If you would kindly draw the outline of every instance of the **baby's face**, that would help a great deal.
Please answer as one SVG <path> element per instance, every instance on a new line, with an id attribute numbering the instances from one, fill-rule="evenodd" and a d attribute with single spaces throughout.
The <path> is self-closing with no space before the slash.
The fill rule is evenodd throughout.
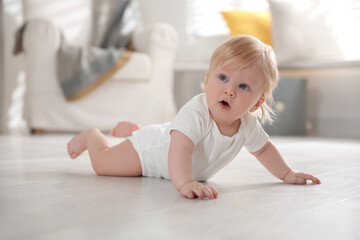
<path id="1" fill-rule="evenodd" d="M 207 73 L 205 81 L 204 88 L 210 113 L 217 124 L 226 124 L 224 125 L 233 124 L 239 121 L 240 118 L 250 111 L 255 111 L 260 106 L 263 101 L 263 96 L 262 87 L 264 83 L 264 79 L 261 73 L 254 67 L 248 67 L 240 70 L 224 69 L 224 64 L 219 66 L 214 71 Z"/>

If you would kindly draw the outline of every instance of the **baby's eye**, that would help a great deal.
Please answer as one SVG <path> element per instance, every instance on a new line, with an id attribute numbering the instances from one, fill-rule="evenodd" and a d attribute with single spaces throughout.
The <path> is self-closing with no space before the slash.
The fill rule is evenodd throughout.
<path id="1" fill-rule="evenodd" d="M 248 86 L 245 84 L 240 84 L 239 87 L 244 90 L 248 90 Z"/>
<path id="2" fill-rule="evenodd" d="M 220 75 L 219 78 L 221 81 L 227 81 L 227 77 L 224 75 Z"/>

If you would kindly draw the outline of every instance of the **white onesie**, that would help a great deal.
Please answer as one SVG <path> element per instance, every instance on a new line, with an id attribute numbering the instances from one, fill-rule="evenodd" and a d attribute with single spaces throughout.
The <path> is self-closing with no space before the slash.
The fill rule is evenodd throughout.
<path id="1" fill-rule="evenodd" d="M 128 138 L 132 143 L 139 156 L 142 167 L 142 175 L 150 177 L 161 177 L 166 179 L 170 179 L 168 169 L 168 154 L 170 142 L 170 130 L 177 130 L 181 132 L 191 139 L 195 146 L 192 158 L 192 167 L 194 178 L 198 181 L 205 181 L 211 177 L 235 158 L 243 146 L 250 152 L 255 152 L 261 149 L 265 144 L 269 138 L 254 115 L 247 114 L 241 118 L 241 124 L 237 133 L 231 137 L 225 136 L 221 134 L 215 122 L 211 117 L 207 105 L 205 92 L 196 96 L 182 107 L 172 123 L 168 123 L 148 126 L 133 132 L 132 136 Z"/>

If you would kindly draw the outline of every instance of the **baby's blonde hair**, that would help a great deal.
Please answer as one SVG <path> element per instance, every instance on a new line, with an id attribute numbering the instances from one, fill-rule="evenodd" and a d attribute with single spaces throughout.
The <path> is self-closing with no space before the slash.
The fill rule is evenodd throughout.
<path id="1" fill-rule="evenodd" d="M 223 67 L 233 69 L 242 69 L 248 67 L 255 66 L 257 70 L 261 72 L 264 77 L 265 83 L 262 90 L 265 98 L 265 101 L 255 113 L 261 120 L 261 123 L 267 122 L 272 124 L 274 114 L 271 108 L 273 100 L 272 94 L 278 82 L 278 72 L 275 54 L 271 46 L 265 44 L 256 38 L 251 36 L 241 35 L 232 38 L 217 48 L 211 58 L 208 73 L 213 71 L 220 65 L 227 64 Z"/>

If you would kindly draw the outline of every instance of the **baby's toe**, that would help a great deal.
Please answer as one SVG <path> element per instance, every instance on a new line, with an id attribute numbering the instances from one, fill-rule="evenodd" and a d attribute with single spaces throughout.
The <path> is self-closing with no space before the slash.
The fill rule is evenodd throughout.
<path id="1" fill-rule="evenodd" d="M 73 151 L 70 155 L 71 158 L 74 159 L 79 156 L 79 154 L 74 152 Z"/>

